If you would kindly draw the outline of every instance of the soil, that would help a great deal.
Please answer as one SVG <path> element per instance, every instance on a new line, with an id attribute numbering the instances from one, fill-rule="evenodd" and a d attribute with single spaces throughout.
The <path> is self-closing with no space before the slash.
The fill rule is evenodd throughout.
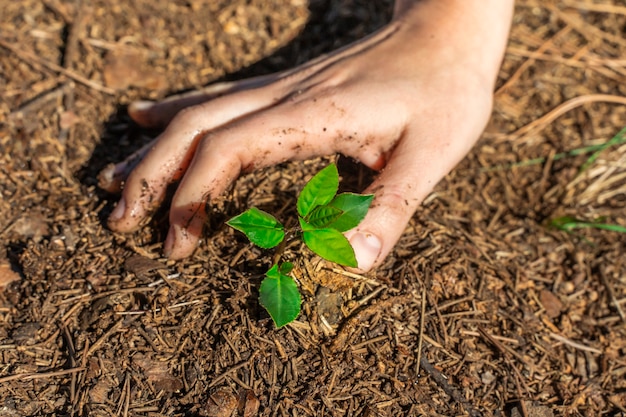
<path id="1" fill-rule="evenodd" d="M 591 153 L 569 152 L 608 141 L 623 128 L 626 117 L 626 9 L 621 1 L 518 1 L 511 38 L 499 80 L 493 116 L 485 133 L 470 155 L 441 182 L 416 213 L 392 255 L 376 271 L 362 276 L 345 273 L 294 246 L 286 255 L 296 262 L 304 300 L 302 313 L 294 323 L 277 331 L 257 300 L 258 287 L 269 257 L 222 223 L 252 204 L 288 215 L 299 189 L 328 159 L 286 164 L 242 177 L 223 200 L 213 204 L 206 238 L 192 257 L 176 263 L 161 257 L 162 243 L 167 226 L 165 209 L 134 235 L 113 234 L 104 223 L 117 198 L 97 188 L 97 173 L 104 167 L 129 155 L 157 133 L 139 129 L 126 117 L 125 106 L 134 99 L 156 99 L 225 79 L 237 79 L 289 68 L 368 34 L 388 21 L 392 3 L 361 0 L 288 0 L 276 2 L 256 0 L 121 1 L 21 0 L 0 3 L 0 278 L 5 286 L 0 295 L 0 416 L 341 416 L 626 416 L 626 289 L 625 234 L 586 227 L 567 232 L 547 226 L 562 216 L 626 226 L 626 144 L 611 146 L 580 173 Z M 369 173 L 343 160 L 344 167 L 365 174 L 343 178 L 366 178 Z"/>

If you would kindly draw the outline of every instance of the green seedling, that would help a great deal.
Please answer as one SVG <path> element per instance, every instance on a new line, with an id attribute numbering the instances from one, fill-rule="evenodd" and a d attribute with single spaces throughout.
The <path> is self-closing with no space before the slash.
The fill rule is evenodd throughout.
<path id="1" fill-rule="evenodd" d="M 611 231 L 621 233 L 626 233 L 626 227 L 615 224 L 604 223 L 604 218 L 599 218 L 592 222 L 583 221 L 569 216 L 564 216 L 549 220 L 548 226 L 570 233 L 575 229 L 588 228 L 592 228 Z"/>
<path id="2" fill-rule="evenodd" d="M 570 216 L 563 216 L 551 219 L 547 223 L 548 227 L 554 228 L 569 233 L 574 233 L 575 229 L 591 228 L 620 233 L 626 233 L 626 227 L 616 224 L 605 223 L 603 217 L 590 221 L 581 220 Z M 592 154 L 579 169 L 579 174 L 585 171 L 597 160 L 601 153 L 612 146 L 619 145 L 626 142 L 626 126 L 611 139 L 604 143 L 580 149 L 580 154 L 592 152 Z M 559 155 L 558 153 L 554 159 Z"/>
<path id="3" fill-rule="evenodd" d="M 583 163 L 579 169 L 579 174 L 587 170 L 605 150 L 613 146 L 620 145 L 626 142 L 626 127 L 609 140 L 600 144 L 591 145 L 556 154 L 551 157 L 552 161 L 557 161 L 565 158 L 588 154 L 592 155 Z M 504 170 L 508 170 L 512 168 L 531 166 L 545 163 L 549 159 L 545 157 L 540 157 L 510 164 L 487 167 L 481 169 L 481 172 L 490 172 Z"/>
<path id="4" fill-rule="evenodd" d="M 373 200 L 373 195 L 365 195 L 350 193 L 337 194 L 339 185 L 339 175 L 335 164 L 331 164 L 318 173 L 305 185 L 297 199 L 298 226 L 287 230 L 274 216 L 255 207 L 249 209 L 228 221 L 228 225 L 245 234 L 252 243 L 264 249 L 279 248 L 279 253 L 275 258 L 272 266 L 266 273 L 260 287 L 260 303 L 269 313 L 275 324 L 279 328 L 295 320 L 300 311 L 301 297 L 295 281 L 289 274 L 294 266 L 289 262 L 280 262 L 280 251 L 293 239 L 301 238 L 309 249 L 326 260 L 349 267 L 357 267 L 357 262 L 353 248 L 343 233 L 357 226 L 365 216 Z"/>

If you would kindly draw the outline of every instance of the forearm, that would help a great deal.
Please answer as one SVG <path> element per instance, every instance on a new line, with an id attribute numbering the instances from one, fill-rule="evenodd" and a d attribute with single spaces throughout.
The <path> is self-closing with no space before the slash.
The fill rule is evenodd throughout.
<path id="1" fill-rule="evenodd" d="M 399 26 L 399 30 L 414 31 L 418 42 L 429 42 L 444 52 L 449 52 L 451 59 L 462 59 L 467 61 L 468 69 L 475 69 L 490 80 L 495 80 L 507 42 L 513 12 L 514 0 L 396 0 L 393 22 Z"/>

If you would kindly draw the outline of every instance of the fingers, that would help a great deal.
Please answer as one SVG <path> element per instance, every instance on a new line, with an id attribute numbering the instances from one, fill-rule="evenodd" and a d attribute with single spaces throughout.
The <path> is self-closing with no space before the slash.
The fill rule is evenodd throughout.
<path id="1" fill-rule="evenodd" d="M 108 164 L 98 175 L 98 186 L 105 191 L 112 193 L 119 193 L 121 190 L 124 182 L 132 171 L 154 145 L 154 141 L 152 141 L 145 145 L 125 159 L 124 161 L 116 164 Z"/>
<path id="2" fill-rule="evenodd" d="M 167 186 L 183 176 L 199 142 L 207 132 L 251 112 L 255 112 L 268 106 L 273 102 L 273 90 L 257 90 L 253 92 L 242 92 L 231 94 L 180 112 L 161 135 L 150 145 L 149 150 L 144 150 L 145 155 L 126 180 L 121 199 L 109 219 L 109 225 L 112 229 L 123 232 L 134 231 L 140 224 L 163 200 Z"/>
<path id="3" fill-rule="evenodd" d="M 190 255 L 194 250 L 201 235 L 206 218 L 205 202 L 222 194 L 241 172 L 268 166 L 291 159 L 302 159 L 322 153 L 333 153 L 332 147 L 326 147 L 327 141 L 318 141 L 316 145 L 310 145 L 310 132 L 302 128 L 294 128 L 292 119 L 278 107 L 244 119 L 209 133 L 198 146 L 189 167 L 172 200 L 169 219 L 170 227 L 164 246 L 164 252 L 170 259 L 180 259 Z M 263 125 L 263 130 L 258 129 Z"/>
<path id="4" fill-rule="evenodd" d="M 189 256 L 194 251 L 201 236 L 207 216 L 205 206 L 210 199 L 219 196 L 239 174 L 241 170 L 241 164 L 240 157 L 231 153 L 225 149 L 214 149 L 212 153 L 205 150 L 199 150 L 194 157 L 193 165 L 181 182 L 172 200 L 169 217 L 170 225 L 167 238 L 164 243 L 164 254 L 171 259 L 179 259 Z M 199 170 L 193 166 L 199 166 L 203 167 Z"/>
<path id="5" fill-rule="evenodd" d="M 164 248 L 166 254 L 174 260 L 190 255 L 201 233 L 206 216 L 203 205 L 208 200 L 221 195 L 241 171 L 248 171 L 277 164 L 289 160 L 302 160 L 321 155 L 329 155 L 339 152 L 358 159 L 371 166 L 379 165 L 384 156 L 384 148 L 369 135 L 360 135 L 359 132 L 375 133 L 379 137 L 386 137 L 391 134 L 383 129 L 378 132 L 365 122 L 376 118 L 359 118 L 347 111 L 334 99 L 334 108 L 323 98 L 316 96 L 313 107 L 308 99 L 295 103 L 291 102 L 275 106 L 239 119 L 221 128 L 208 133 L 198 145 L 193 158 L 172 200 L 170 214 L 170 229 Z M 336 113 L 330 118 L 329 108 Z M 302 114 L 308 114 L 307 120 L 303 120 Z M 332 126 L 327 123 L 329 118 L 333 120 Z"/>
<path id="6" fill-rule="evenodd" d="M 215 99 L 233 93 L 258 88 L 269 84 L 275 81 L 280 77 L 281 73 L 262 76 L 255 77 L 234 82 L 226 82 L 213 84 L 203 89 L 169 97 L 159 102 L 143 101 L 136 101 L 131 103 L 128 108 L 128 112 L 132 119 L 141 126 L 152 128 L 166 127 L 177 114 L 183 110 Z M 147 144 L 119 163 L 106 166 L 98 175 L 98 184 L 100 188 L 112 193 L 121 192 L 122 185 L 128 176 L 154 145 L 155 141 Z"/>
<path id="7" fill-rule="evenodd" d="M 135 122 L 144 127 L 156 128 L 167 126 L 177 114 L 183 110 L 215 99 L 220 96 L 244 89 L 245 86 L 251 87 L 261 83 L 261 76 L 257 79 L 244 80 L 244 82 L 230 83 L 219 83 L 201 90 L 170 97 L 159 102 L 143 101 L 136 101 L 131 103 L 128 108 L 128 113 Z M 156 140 L 147 144 L 119 163 L 107 165 L 98 175 L 99 187 L 109 192 L 114 193 L 121 191 L 122 185 L 131 172 L 154 146 Z"/>

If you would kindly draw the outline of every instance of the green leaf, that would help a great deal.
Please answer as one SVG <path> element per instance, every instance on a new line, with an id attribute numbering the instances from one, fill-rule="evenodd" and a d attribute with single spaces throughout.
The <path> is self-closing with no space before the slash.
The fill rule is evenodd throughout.
<path id="1" fill-rule="evenodd" d="M 618 144 L 623 143 L 626 138 L 626 126 L 610 140 L 602 145 L 599 149 L 595 151 L 579 169 L 579 174 L 587 170 L 597 159 L 604 150 L 611 146 Z"/>
<path id="2" fill-rule="evenodd" d="M 564 231 L 568 231 L 572 228 L 569 226 L 577 221 L 574 217 L 570 216 L 561 216 L 561 217 L 550 219 L 548 222 L 548 226 L 554 228 Z"/>
<path id="3" fill-rule="evenodd" d="M 551 219 L 548 224 L 550 226 L 566 232 L 570 232 L 575 229 L 586 228 L 592 228 L 611 231 L 621 233 L 626 233 L 626 227 L 615 224 L 602 223 L 603 219 L 601 218 L 593 222 L 582 221 L 570 216 L 564 216 L 552 219 Z"/>
<path id="4" fill-rule="evenodd" d="M 279 272 L 286 275 L 290 273 L 293 269 L 294 265 L 290 262 L 285 262 L 279 265 Z"/>
<path id="5" fill-rule="evenodd" d="M 325 205 L 323 206 L 319 206 L 313 209 L 309 215 L 306 218 L 307 223 L 316 228 L 325 228 L 337 220 L 343 213 L 342 209 Z"/>
<path id="6" fill-rule="evenodd" d="M 615 136 L 607 142 L 577 148 L 564 152 L 553 155 L 551 159 L 555 161 L 565 158 L 593 153 L 579 169 L 579 174 L 583 172 L 591 166 L 599 156 L 599 154 L 609 147 L 622 144 L 626 142 L 626 128 L 624 128 Z M 481 172 L 490 172 L 517 167 L 522 167 L 545 163 L 549 159 L 545 157 L 541 157 L 508 164 L 481 168 Z"/>
<path id="7" fill-rule="evenodd" d="M 289 276 L 281 272 L 284 268 L 284 264 L 280 266 L 275 265 L 266 273 L 266 277 L 262 282 L 260 288 L 260 303 L 269 313 L 277 328 L 279 328 L 295 320 L 300 312 L 301 298 L 295 281 Z"/>
<path id="8" fill-rule="evenodd" d="M 335 263 L 350 267 L 356 267 L 358 266 L 353 248 L 345 236 L 337 230 L 332 228 L 316 228 L 309 224 L 300 218 L 300 222 L 303 232 L 302 236 L 305 243 L 313 252 L 325 259 Z"/>
<path id="9" fill-rule="evenodd" d="M 331 164 L 319 172 L 308 182 L 302 190 L 297 200 L 297 211 L 301 217 L 306 217 L 317 206 L 325 205 L 330 202 L 337 193 L 339 182 L 339 178 L 337 168 L 335 164 Z"/>
<path id="10" fill-rule="evenodd" d="M 278 245 L 283 239 L 285 234 L 283 225 L 271 215 L 254 207 L 252 207 L 239 215 L 234 217 L 227 222 L 228 225 L 244 233 L 252 243 L 262 248 L 272 248 Z"/>
<path id="11" fill-rule="evenodd" d="M 343 193 L 336 196 L 327 206 L 336 208 L 342 211 L 342 215 L 327 226 L 342 232 L 347 231 L 357 226 L 364 218 L 375 196 L 371 194 L 365 195 L 350 193 Z"/>

